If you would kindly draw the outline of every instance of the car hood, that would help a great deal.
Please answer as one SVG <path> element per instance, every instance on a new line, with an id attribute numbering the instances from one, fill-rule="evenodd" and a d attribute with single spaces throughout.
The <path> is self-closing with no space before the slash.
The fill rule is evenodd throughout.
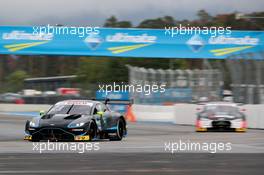
<path id="1" fill-rule="evenodd" d="M 45 115 L 39 119 L 39 127 L 67 127 L 70 123 L 75 122 L 85 122 L 87 121 L 87 117 L 82 116 L 84 115 L 76 114 L 72 115 L 68 114 L 55 114 L 53 115 Z"/>
<path id="2" fill-rule="evenodd" d="M 213 116 L 218 119 L 220 118 L 223 119 L 233 119 L 237 116 L 225 114 L 218 114 L 217 116 L 217 114 Z"/>

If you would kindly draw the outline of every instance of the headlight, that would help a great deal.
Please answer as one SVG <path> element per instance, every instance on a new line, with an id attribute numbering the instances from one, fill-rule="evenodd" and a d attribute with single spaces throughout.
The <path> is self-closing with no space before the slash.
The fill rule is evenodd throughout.
<path id="1" fill-rule="evenodd" d="M 32 127 L 37 127 L 37 124 L 35 122 L 31 121 L 30 120 L 29 126 Z"/>
<path id="2" fill-rule="evenodd" d="M 72 128 L 81 127 L 86 123 L 83 122 L 79 122 L 81 123 L 70 123 L 68 126 L 68 128 Z"/>

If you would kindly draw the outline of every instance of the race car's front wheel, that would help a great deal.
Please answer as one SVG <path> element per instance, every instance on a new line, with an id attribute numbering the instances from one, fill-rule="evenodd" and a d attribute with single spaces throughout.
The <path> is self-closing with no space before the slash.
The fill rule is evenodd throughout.
<path id="1" fill-rule="evenodd" d="M 112 136 L 111 135 L 110 140 L 114 141 L 118 141 L 122 140 L 123 136 L 124 136 L 125 124 L 123 120 L 121 119 L 120 118 L 117 122 L 117 127 L 116 131 L 115 136 Z"/>
<path id="2" fill-rule="evenodd" d="M 89 131 L 89 134 L 90 140 L 94 139 L 96 137 L 97 129 L 96 125 L 94 121 L 91 121 L 89 125 L 89 129 L 88 127 Z"/>

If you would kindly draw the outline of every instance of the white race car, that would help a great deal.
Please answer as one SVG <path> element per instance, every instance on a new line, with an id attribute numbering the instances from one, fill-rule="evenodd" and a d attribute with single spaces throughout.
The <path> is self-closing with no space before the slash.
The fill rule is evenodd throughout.
<path id="1" fill-rule="evenodd" d="M 213 103 L 209 103 L 205 104 L 201 112 L 197 113 L 196 130 L 197 132 L 210 131 L 230 131 L 245 132 L 247 126 L 246 121 L 246 117 L 242 110 L 240 110 L 238 105 L 234 103 L 222 102 L 211 102 Z"/>

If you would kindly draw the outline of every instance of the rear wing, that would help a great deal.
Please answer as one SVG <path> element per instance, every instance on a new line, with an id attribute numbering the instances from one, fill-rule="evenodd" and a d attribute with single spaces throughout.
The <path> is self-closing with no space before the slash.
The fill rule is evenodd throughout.
<path id="1" fill-rule="evenodd" d="M 105 99 L 94 99 L 97 101 L 104 102 L 104 104 L 115 105 L 132 105 L 134 103 L 133 99 L 128 100 L 124 100 L 112 99 L 107 98 Z"/>

